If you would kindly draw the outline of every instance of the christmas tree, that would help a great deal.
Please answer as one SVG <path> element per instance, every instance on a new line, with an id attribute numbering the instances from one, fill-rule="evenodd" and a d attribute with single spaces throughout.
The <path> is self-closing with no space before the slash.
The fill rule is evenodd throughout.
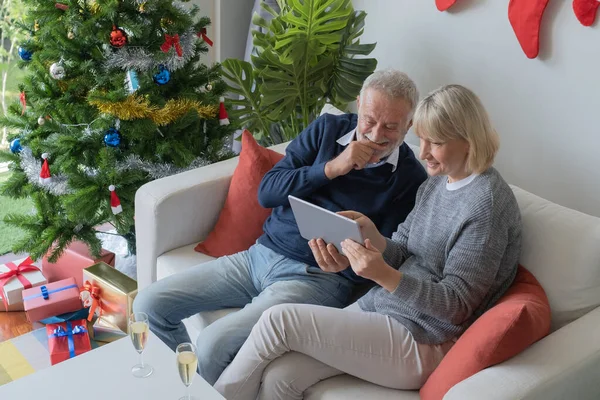
<path id="1" fill-rule="evenodd" d="M 98 226 L 109 222 L 127 240 L 131 251 L 135 252 L 134 199 L 136 190 L 148 181 L 207 164 L 231 156 L 223 145 L 232 132 L 221 97 L 226 87 L 221 79 L 218 65 L 208 67 L 199 60 L 212 44 L 205 31 L 211 19 L 198 16 L 199 9 L 167 0 L 70 0 L 55 2 L 44 0 L 24 0 L 29 9 L 26 20 L 19 23 L 29 36 L 19 47 L 20 66 L 29 72 L 20 89 L 20 96 L 9 108 L 9 113 L 0 123 L 16 132 L 10 138 L 10 151 L 0 154 L 0 161 L 11 161 L 12 176 L 0 189 L 13 198 L 31 197 L 36 208 L 28 215 L 9 215 L 4 222 L 24 228 L 27 236 L 12 249 L 39 257 L 50 252 L 50 259 L 54 261 L 73 240 L 85 241 L 95 255 L 99 254 L 102 245 L 96 235 Z"/>

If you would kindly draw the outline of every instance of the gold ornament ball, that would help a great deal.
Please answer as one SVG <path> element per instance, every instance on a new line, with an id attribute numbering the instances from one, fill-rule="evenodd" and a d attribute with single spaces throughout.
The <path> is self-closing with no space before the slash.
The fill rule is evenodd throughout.
<path id="1" fill-rule="evenodd" d="M 172 20 L 168 18 L 162 18 L 160 21 L 161 28 L 165 29 L 165 30 L 169 28 L 173 23 L 173 20 Z"/>
<path id="2" fill-rule="evenodd" d="M 40 116 L 37 121 L 38 123 L 38 125 L 44 125 L 45 123 L 46 122 L 44 117 L 42 116 Z"/>
<path id="3" fill-rule="evenodd" d="M 67 35 L 68 39 L 72 40 L 72 38 L 73 40 L 75 36 L 73 32 L 71 31 L 69 31 Z"/>
<path id="4" fill-rule="evenodd" d="M 213 87 L 212 86 L 209 82 L 205 87 L 207 91 L 211 91 Z"/>

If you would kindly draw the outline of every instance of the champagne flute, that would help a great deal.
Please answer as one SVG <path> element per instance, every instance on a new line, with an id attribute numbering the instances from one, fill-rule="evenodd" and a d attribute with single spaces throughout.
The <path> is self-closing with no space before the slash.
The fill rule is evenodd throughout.
<path id="1" fill-rule="evenodd" d="M 194 400 L 190 395 L 189 385 L 191 385 L 197 370 L 198 359 L 196 353 L 196 347 L 191 343 L 182 343 L 177 346 L 176 353 L 176 358 L 179 375 L 186 388 L 186 396 L 180 398 L 180 400 Z"/>
<path id="2" fill-rule="evenodd" d="M 140 355 L 140 363 L 133 366 L 132 368 L 132 372 L 135 377 L 142 378 L 147 377 L 153 373 L 153 367 L 148 364 L 144 364 L 142 352 L 146 346 L 149 330 L 148 315 L 142 312 L 137 313 L 131 313 L 129 321 L 129 333 L 135 349 Z"/>

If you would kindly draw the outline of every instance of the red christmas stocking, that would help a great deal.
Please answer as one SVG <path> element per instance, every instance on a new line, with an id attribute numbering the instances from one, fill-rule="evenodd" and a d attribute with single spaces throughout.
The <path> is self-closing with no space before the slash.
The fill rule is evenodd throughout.
<path id="1" fill-rule="evenodd" d="M 572 5 L 575 13 L 578 19 L 582 25 L 587 26 L 591 26 L 594 22 L 596 17 L 596 13 L 599 6 L 600 2 L 596 0 L 574 0 Z"/>
<path id="2" fill-rule="evenodd" d="M 549 0 L 510 0 L 509 7 L 509 20 L 520 44 L 524 52 L 528 58 L 536 58 L 539 52 L 539 36 L 541 19 Z"/>
<path id="3" fill-rule="evenodd" d="M 457 0 L 436 0 L 436 5 L 439 11 L 444 11 L 450 8 L 456 1 Z"/>

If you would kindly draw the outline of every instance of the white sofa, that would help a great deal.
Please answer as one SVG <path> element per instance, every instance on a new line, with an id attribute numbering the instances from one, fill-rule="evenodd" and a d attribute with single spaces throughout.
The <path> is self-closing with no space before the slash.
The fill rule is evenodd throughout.
<path id="1" fill-rule="evenodd" d="M 517 187 L 513 188 L 523 216 L 523 249 L 520 262 L 532 272 L 545 288 L 552 310 L 552 333 L 512 359 L 482 371 L 454 386 L 445 396 L 444 400 L 495 399 L 509 399 L 546 400 L 559 399 L 600 400 L 600 219 L 554 204 Z M 237 162 L 236 158 L 148 183 L 138 190 L 135 201 L 136 217 L 138 285 L 142 289 L 157 280 L 212 259 L 193 250 L 194 246 L 205 238 L 215 224 L 227 194 L 229 183 Z M 400 400 L 419 399 L 418 391 L 398 391 L 377 386 L 350 376 L 338 376 L 321 382 L 310 389 L 305 398 L 310 400 L 389 399 Z M 185 321 L 191 337 L 195 338 L 201 329 L 232 310 L 199 314 Z M 283 153 L 286 143 L 272 148 Z"/>

